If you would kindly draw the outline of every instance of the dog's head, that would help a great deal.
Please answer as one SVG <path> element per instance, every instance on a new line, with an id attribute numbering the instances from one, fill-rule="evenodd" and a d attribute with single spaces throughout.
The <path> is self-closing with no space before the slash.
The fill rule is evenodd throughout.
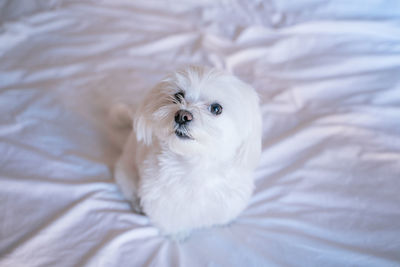
<path id="1" fill-rule="evenodd" d="M 197 155 L 204 156 L 210 159 L 221 160 L 235 158 L 243 164 L 253 166 L 257 163 L 261 148 L 261 116 L 258 97 L 253 88 L 231 75 L 212 69 L 207 69 L 199 67 L 190 67 L 174 73 L 161 82 L 148 93 L 138 110 L 135 119 L 135 127 L 137 139 L 148 145 L 157 142 L 166 149 L 185 156 Z"/>

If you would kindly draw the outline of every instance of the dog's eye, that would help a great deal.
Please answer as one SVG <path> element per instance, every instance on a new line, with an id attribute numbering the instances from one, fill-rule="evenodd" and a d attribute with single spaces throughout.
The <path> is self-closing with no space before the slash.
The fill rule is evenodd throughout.
<path id="1" fill-rule="evenodd" d="M 215 115 L 220 115 L 222 113 L 222 109 L 223 109 L 221 105 L 217 103 L 213 103 L 215 104 L 211 104 L 209 108 L 211 113 Z"/>
<path id="2" fill-rule="evenodd" d="M 174 95 L 175 100 L 179 102 L 180 103 L 182 103 L 182 99 L 183 101 L 185 94 L 184 96 L 184 92 L 181 91 L 175 94 Z"/>

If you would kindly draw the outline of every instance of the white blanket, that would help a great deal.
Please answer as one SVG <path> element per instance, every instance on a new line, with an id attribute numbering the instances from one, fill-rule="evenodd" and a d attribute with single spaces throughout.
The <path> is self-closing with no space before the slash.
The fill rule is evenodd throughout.
<path id="1" fill-rule="evenodd" d="M 315 0 L 283 1 L 153 1 L 79 1 L 1 0 L 0 8 L 0 266 L 288 266 L 400 266 L 400 2 L 396 0 L 332 1 Z M 229 226 L 196 231 L 186 242 L 176 243 L 161 237 L 146 217 L 132 213 L 113 180 L 112 168 L 127 132 L 111 127 L 106 114 L 112 102 L 123 100 L 135 106 L 145 92 L 168 72 L 188 64 L 213 66 L 231 71 L 256 88 L 262 100 L 263 122 L 263 155 L 255 174 L 256 189 L 250 205 L 240 217 Z"/>

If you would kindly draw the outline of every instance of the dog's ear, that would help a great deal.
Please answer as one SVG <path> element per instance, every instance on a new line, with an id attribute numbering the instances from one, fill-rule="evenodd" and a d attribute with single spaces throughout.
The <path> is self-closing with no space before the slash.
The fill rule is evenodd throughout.
<path id="1" fill-rule="evenodd" d="M 148 92 L 144 99 L 138 107 L 135 113 L 134 124 L 134 128 L 136 133 L 136 137 L 138 141 L 142 141 L 144 144 L 149 145 L 152 143 L 154 128 L 157 122 L 154 121 L 154 116 L 155 110 L 157 110 L 161 104 L 162 99 L 164 98 L 161 91 L 164 84 L 160 83 Z"/>
<path id="2" fill-rule="evenodd" d="M 243 114 L 245 117 L 247 130 L 245 136 L 241 145 L 239 148 L 237 156 L 237 163 L 245 169 L 250 170 L 254 169 L 257 165 L 261 154 L 262 140 L 262 116 L 259 103 L 259 99 L 257 94 L 254 89 L 248 86 L 249 89 L 246 96 L 242 100 L 247 102 L 246 105 L 249 109 Z"/>
<path id="3" fill-rule="evenodd" d="M 144 144 L 149 145 L 152 143 L 152 129 L 150 120 L 149 115 L 146 110 L 146 104 L 142 103 L 138 108 L 135 115 L 134 124 L 134 131 L 135 129 L 136 137 L 137 141 L 142 141 Z"/>

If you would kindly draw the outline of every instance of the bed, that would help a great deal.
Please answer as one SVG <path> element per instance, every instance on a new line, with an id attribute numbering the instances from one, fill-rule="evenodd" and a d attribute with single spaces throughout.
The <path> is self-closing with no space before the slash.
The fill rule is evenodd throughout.
<path id="1" fill-rule="evenodd" d="M 335 1 L 313 0 L 287 1 L 122 1 L 2 0 L 0 8 L 0 266 L 320 266 L 400 266 L 400 2 L 395 0 Z M 110 125 L 107 113 L 114 102 L 123 101 L 135 106 L 149 89 L 168 72 L 190 64 L 211 66 L 231 72 L 253 86 L 260 95 L 263 115 L 263 148 L 261 160 L 255 172 L 256 189 L 248 208 L 231 225 L 196 231 L 186 242 L 178 243 L 162 237 L 145 216 L 133 213 L 114 182 L 112 172 L 113 166 L 128 132 Z"/>

